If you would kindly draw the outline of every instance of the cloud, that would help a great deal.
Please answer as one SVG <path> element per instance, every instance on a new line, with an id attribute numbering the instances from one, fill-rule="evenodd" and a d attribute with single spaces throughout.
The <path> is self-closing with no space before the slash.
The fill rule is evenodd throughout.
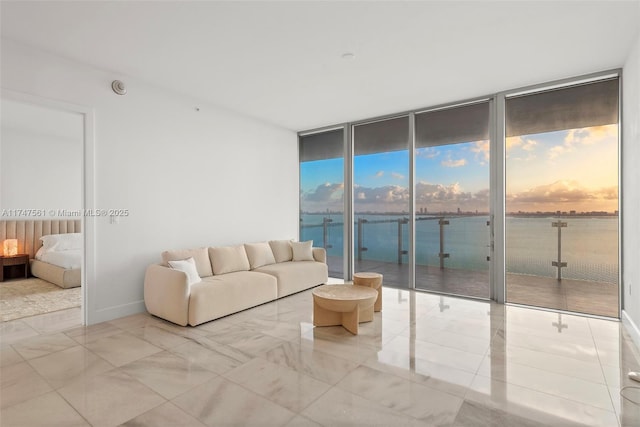
<path id="1" fill-rule="evenodd" d="M 302 194 L 302 204 L 309 203 L 321 204 L 326 203 L 324 204 L 337 201 L 342 203 L 342 199 L 344 187 L 344 183 L 326 183 L 320 185 L 313 190 Z"/>
<path id="2" fill-rule="evenodd" d="M 474 211 L 487 212 L 489 208 L 489 190 L 485 189 L 474 193 L 463 190 L 459 183 L 454 183 L 447 185 L 430 183 L 421 181 L 416 184 L 416 209 L 425 208 L 431 213 L 446 212 L 454 212 L 458 209 L 465 211 Z M 397 185 L 388 185 L 377 187 L 366 187 L 355 184 L 354 193 L 355 211 L 360 212 L 408 212 L 410 196 L 408 187 Z M 312 190 L 301 194 L 301 210 L 306 212 L 342 211 L 344 188 L 343 183 L 325 183 Z"/>
<path id="3" fill-rule="evenodd" d="M 506 138 L 506 149 L 507 157 L 510 157 L 510 152 L 517 148 L 529 152 L 533 152 L 539 143 L 535 139 L 526 138 L 526 139 L 521 136 L 517 136 L 515 137 L 510 137 Z"/>
<path id="4" fill-rule="evenodd" d="M 484 164 L 490 160 L 490 144 L 488 140 L 483 140 L 479 141 L 473 142 L 470 148 L 471 152 L 476 153 L 476 159 L 480 161 L 481 164 Z"/>
<path id="5" fill-rule="evenodd" d="M 488 211 L 489 207 L 489 189 L 484 189 L 474 193 L 464 191 L 458 183 L 448 185 L 436 184 L 421 181 L 416 184 L 416 207 L 425 207 L 431 212 L 444 211 L 448 212 L 455 211 L 459 208 L 466 211 L 472 210 Z"/>
<path id="6" fill-rule="evenodd" d="M 569 151 L 572 151 L 572 148 L 567 148 L 566 146 L 562 145 L 558 145 L 549 149 L 547 153 L 548 157 L 552 160 Z"/>
<path id="7" fill-rule="evenodd" d="M 617 138 L 617 125 L 605 125 L 603 126 L 595 126 L 587 128 L 575 129 L 569 130 L 564 140 L 564 144 L 567 146 L 571 146 L 579 144 L 591 145 L 612 140 L 612 138 Z"/>
<path id="8" fill-rule="evenodd" d="M 423 148 L 420 148 L 416 149 L 416 157 L 424 158 L 427 159 L 431 159 L 439 156 L 440 155 L 440 151 L 439 151 L 434 147 L 427 147 Z"/>
<path id="9" fill-rule="evenodd" d="M 456 167 L 461 167 L 466 165 L 467 163 L 466 159 L 461 159 L 455 160 L 449 159 L 447 160 L 443 160 L 441 163 L 442 166 L 447 167 L 453 168 Z"/>
<path id="10" fill-rule="evenodd" d="M 489 189 L 480 190 L 474 193 L 465 191 L 457 183 L 446 186 L 439 184 L 430 184 L 421 182 L 417 186 L 416 202 L 418 207 L 425 206 L 429 212 L 453 212 L 460 208 L 463 211 L 476 211 L 487 212 L 489 209 Z"/>
<path id="11" fill-rule="evenodd" d="M 609 142 L 615 142 L 617 137 L 617 125 L 606 125 L 602 126 L 595 126 L 586 128 L 574 129 L 569 130 L 563 141 L 563 144 L 552 147 L 548 152 L 548 158 L 552 160 L 563 154 L 574 151 L 575 147 L 581 145 L 592 145 Z"/>
<path id="12" fill-rule="evenodd" d="M 522 145 L 523 143 L 523 139 L 520 135 L 515 137 L 508 137 L 505 139 L 506 151 L 508 152 L 512 150 L 514 148 Z"/>
<path id="13" fill-rule="evenodd" d="M 389 174 L 382 170 L 379 170 L 374 176 L 377 178 L 381 178 L 387 175 L 390 175 L 393 179 L 402 180 L 406 177 L 403 174 L 395 172 L 392 172 Z"/>
<path id="14" fill-rule="evenodd" d="M 565 210 L 569 209 L 582 211 L 601 210 L 617 210 L 618 187 L 588 188 L 573 180 L 561 180 L 548 184 L 542 185 L 517 193 L 507 194 L 507 205 L 509 211 L 517 210 L 534 211 L 553 211 L 558 209 Z"/>
<path id="15" fill-rule="evenodd" d="M 400 212 L 408 210 L 409 198 L 409 193 L 406 187 L 394 185 L 389 185 L 378 187 L 366 187 L 358 186 L 354 189 L 355 199 L 355 208 L 357 211 L 388 212 Z"/>
<path id="16" fill-rule="evenodd" d="M 337 212 L 343 211 L 344 207 L 344 183 L 326 183 L 318 186 L 314 189 L 301 194 L 300 202 L 301 210 L 304 212 L 325 212 L 326 210 Z"/>

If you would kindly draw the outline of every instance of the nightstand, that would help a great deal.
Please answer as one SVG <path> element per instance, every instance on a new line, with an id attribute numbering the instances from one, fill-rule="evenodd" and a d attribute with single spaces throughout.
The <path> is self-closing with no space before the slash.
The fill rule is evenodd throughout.
<path id="1" fill-rule="evenodd" d="M 5 268 L 7 272 L 16 269 L 16 266 L 22 266 L 24 270 L 24 278 L 28 277 L 29 254 L 18 254 L 13 256 L 0 256 L 0 282 L 3 282 L 5 278 Z M 7 278 L 16 278 L 16 276 L 9 273 Z"/>

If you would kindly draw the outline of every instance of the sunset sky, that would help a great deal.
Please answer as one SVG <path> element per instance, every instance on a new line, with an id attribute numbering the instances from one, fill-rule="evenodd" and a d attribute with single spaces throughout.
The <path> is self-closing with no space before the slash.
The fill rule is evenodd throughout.
<path id="1" fill-rule="evenodd" d="M 510 138 L 507 139 L 507 160 L 506 169 L 507 211 L 546 211 L 550 210 L 605 211 L 612 212 L 618 209 L 618 158 L 617 125 L 603 126 L 554 132 Z"/>
<path id="2" fill-rule="evenodd" d="M 602 126 L 506 138 L 506 168 L 507 212 L 528 211 L 617 211 L 618 178 L 617 125 Z M 416 208 L 426 207 L 430 212 L 463 210 L 485 212 L 489 210 L 489 141 L 477 141 L 465 143 L 416 149 Z M 399 212 L 408 211 L 408 151 L 394 152 L 357 156 L 354 160 L 354 195 L 356 211 Z M 301 186 L 302 210 L 309 211 L 342 210 L 343 178 L 343 159 L 320 160 L 301 164 Z"/>

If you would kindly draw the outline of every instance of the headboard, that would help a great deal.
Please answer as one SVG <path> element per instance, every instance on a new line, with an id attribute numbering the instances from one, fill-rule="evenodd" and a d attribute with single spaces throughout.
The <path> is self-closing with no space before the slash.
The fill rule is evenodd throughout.
<path id="1" fill-rule="evenodd" d="M 57 219 L 55 220 L 4 220 L 0 221 L 0 246 L 5 239 L 18 239 L 18 253 L 25 253 L 29 255 L 30 259 L 34 258 L 37 251 L 42 245 L 40 238 L 44 235 L 56 234 L 77 233 L 81 232 L 81 219 Z"/>

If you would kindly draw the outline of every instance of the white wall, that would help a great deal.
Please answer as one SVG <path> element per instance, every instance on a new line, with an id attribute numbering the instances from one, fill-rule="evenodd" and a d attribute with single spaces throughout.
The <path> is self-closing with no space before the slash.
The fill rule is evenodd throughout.
<path id="1" fill-rule="evenodd" d="M 168 92 L 138 80 L 109 71 L 97 69 L 3 39 L 1 53 L 2 88 L 94 108 L 95 122 L 95 209 L 129 209 L 130 215 L 114 225 L 106 217 L 95 220 L 95 279 L 88 283 L 89 301 L 89 324 L 143 311 L 143 277 L 146 266 L 159 260 L 160 252 L 166 249 L 230 244 L 274 238 L 292 238 L 297 236 L 298 216 L 298 171 L 296 134 L 180 95 Z M 118 96 L 111 91 L 110 84 L 116 77 L 126 82 L 128 90 L 127 96 Z"/>
<path id="2" fill-rule="evenodd" d="M 639 347 L 640 347 L 640 295 L 640 231 L 640 83 L 640 36 L 639 36 L 623 68 L 623 114 L 622 179 L 623 191 L 622 195 L 623 225 L 623 322 Z"/>
<path id="3" fill-rule="evenodd" d="M 3 122 L 0 138 L 0 150 L 1 154 L 0 167 L 0 210 L 33 209 L 77 210 L 82 207 L 81 191 L 82 187 L 82 121 L 79 115 L 76 122 L 78 137 L 74 139 L 45 133 L 41 133 L 27 129 L 6 127 Z M 3 116 L 12 104 L 3 102 L 2 110 Z"/>

